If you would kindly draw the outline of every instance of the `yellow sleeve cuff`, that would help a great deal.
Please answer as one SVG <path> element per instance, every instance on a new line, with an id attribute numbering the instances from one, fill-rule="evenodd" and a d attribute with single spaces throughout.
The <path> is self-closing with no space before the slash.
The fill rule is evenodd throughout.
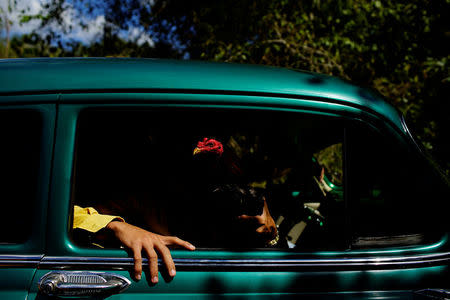
<path id="1" fill-rule="evenodd" d="M 125 222 L 123 218 L 118 216 L 104 215 L 98 213 L 95 209 L 91 207 L 83 208 L 79 206 L 75 205 L 74 207 L 73 230 L 77 228 L 89 231 L 94 233 L 106 227 L 111 221 L 115 220 L 119 220 Z"/>

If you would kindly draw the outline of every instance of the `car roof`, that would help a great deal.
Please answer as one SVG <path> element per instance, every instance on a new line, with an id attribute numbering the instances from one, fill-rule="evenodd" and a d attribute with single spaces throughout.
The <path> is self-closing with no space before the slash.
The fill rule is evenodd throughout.
<path id="1" fill-rule="evenodd" d="M 335 77 L 308 72 L 282 68 L 254 65 L 192 61 L 148 59 L 114 58 L 34 58 L 32 59 L 0 59 L 0 95 L 53 94 L 128 91 L 154 92 L 159 91 L 174 91 L 190 93 L 212 93 L 292 98 L 343 104 L 370 110 L 386 118 L 402 130 L 401 118 L 396 110 L 375 93 Z"/>

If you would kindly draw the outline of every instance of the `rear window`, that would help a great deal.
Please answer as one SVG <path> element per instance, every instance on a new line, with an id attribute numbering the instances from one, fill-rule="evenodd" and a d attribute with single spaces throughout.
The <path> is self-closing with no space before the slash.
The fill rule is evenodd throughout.
<path id="1" fill-rule="evenodd" d="M 2 206 L 3 214 L 0 220 L 0 243 L 21 243 L 27 239 L 31 230 L 31 221 L 36 197 L 40 152 L 40 144 L 42 132 L 42 120 L 39 112 L 29 111 L 24 111 L 0 110 L 0 201 Z"/>

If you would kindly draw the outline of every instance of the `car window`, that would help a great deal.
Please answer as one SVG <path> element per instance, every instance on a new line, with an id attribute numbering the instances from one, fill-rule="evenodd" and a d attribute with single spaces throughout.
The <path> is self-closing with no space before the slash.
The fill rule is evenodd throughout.
<path id="1" fill-rule="evenodd" d="M 31 231 L 31 222 L 34 205 L 36 199 L 38 175 L 41 136 L 42 134 L 42 120 L 39 112 L 24 110 L 0 110 L 0 200 L 4 214 L 0 219 L 0 225 L 2 229 L 0 232 L 0 243 L 20 243 L 25 241 L 28 237 Z"/>
<path id="2" fill-rule="evenodd" d="M 344 224 L 343 177 L 342 159 L 343 125 L 334 119 L 283 112 L 212 110 L 156 110 L 147 112 L 131 111 L 86 111 L 81 114 L 78 124 L 76 159 L 73 193 L 73 202 L 77 209 L 93 208 L 92 212 L 121 217 L 127 222 L 153 232 L 165 235 L 176 235 L 202 248 L 279 248 L 303 250 L 310 249 L 334 249 L 343 247 Z M 258 216 L 264 213 L 264 202 L 277 228 L 278 238 L 276 245 L 255 232 L 257 224 L 243 221 L 240 216 Z M 93 233 L 80 226 L 73 231 L 74 241 L 85 246 L 117 247 L 113 238 L 100 232 Z M 220 155 L 209 151 L 198 153 L 202 147 L 208 150 L 218 145 L 222 146 Z"/>
<path id="3" fill-rule="evenodd" d="M 358 126 L 348 131 L 348 139 L 349 183 L 351 187 L 351 195 L 353 239 L 353 247 L 384 247 L 391 246 L 423 244 L 439 236 L 442 226 L 438 224 L 443 203 L 441 197 L 443 190 L 438 185 L 442 180 L 436 180 L 435 174 L 429 172 L 430 168 L 424 165 L 423 161 L 402 142 L 365 126 Z"/>

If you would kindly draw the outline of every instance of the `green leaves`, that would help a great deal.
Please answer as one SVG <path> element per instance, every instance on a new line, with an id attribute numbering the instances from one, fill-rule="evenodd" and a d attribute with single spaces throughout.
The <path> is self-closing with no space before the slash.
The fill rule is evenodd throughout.
<path id="1" fill-rule="evenodd" d="M 78 15 L 91 11 L 104 10 L 106 22 L 115 30 L 105 31 L 101 40 L 90 45 L 70 43 L 68 48 L 54 47 L 59 42 L 57 34 L 50 36 L 48 40 L 40 38 L 12 40 L 11 54 L 17 56 L 112 56 L 188 57 L 195 59 L 262 64 L 301 69 L 338 76 L 377 90 L 409 118 L 422 142 L 446 163 L 450 171 L 448 133 L 445 128 L 450 127 L 444 107 L 448 101 L 448 85 L 450 81 L 450 57 L 448 49 L 444 45 L 450 44 L 450 0 L 314 0 L 310 1 L 270 0 L 202 0 L 190 1 L 156 0 L 153 5 L 143 5 L 141 0 L 106 0 L 94 4 L 80 0 L 50 0 L 41 14 L 36 16 L 22 16 L 19 22 L 28 22 L 33 19 L 40 19 L 42 26 L 63 24 L 62 15 L 69 7 L 78 11 Z M 141 25 L 155 37 L 155 48 L 135 44 L 118 38 L 118 29 L 128 27 L 131 22 Z"/>
<path id="2" fill-rule="evenodd" d="M 192 51 L 192 58 L 223 61 L 247 62 L 296 68 L 334 75 L 348 79 L 365 86 L 370 86 L 383 94 L 416 125 L 419 138 L 423 142 L 439 156 L 437 149 L 446 149 L 443 153 L 450 151 L 445 141 L 444 123 L 448 123 L 442 115 L 434 113 L 448 97 L 443 86 L 450 81 L 448 50 L 443 56 L 443 45 L 450 43 L 450 30 L 448 24 L 450 7 L 449 0 L 400 0 L 374 1 L 316 0 L 311 2 L 281 1 L 261 1 L 262 5 L 239 21 L 244 26 L 239 26 L 232 36 L 227 36 L 222 33 L 231 25 L 209 17 L 222 2 L 223 14 L 230 14 L 225 5 L 226 1 L 217 1 L 213 4 L 200 1 L 188 7 L 192 11 L 197 11 L 200 5 L 209 7 L 208 12 L 188 22 L 195 28 L 203 22 L 207 22 L 211 28 L 210 33 L 206 38 L 189 40 L 190 46 L 186 51 Z M 254 5 L 254 1 L 241 1 L 240 6 Z M 450 168 L 446 155 L 440 155 Z M 245 42 L 252 39 L 252 43 Z"/>

